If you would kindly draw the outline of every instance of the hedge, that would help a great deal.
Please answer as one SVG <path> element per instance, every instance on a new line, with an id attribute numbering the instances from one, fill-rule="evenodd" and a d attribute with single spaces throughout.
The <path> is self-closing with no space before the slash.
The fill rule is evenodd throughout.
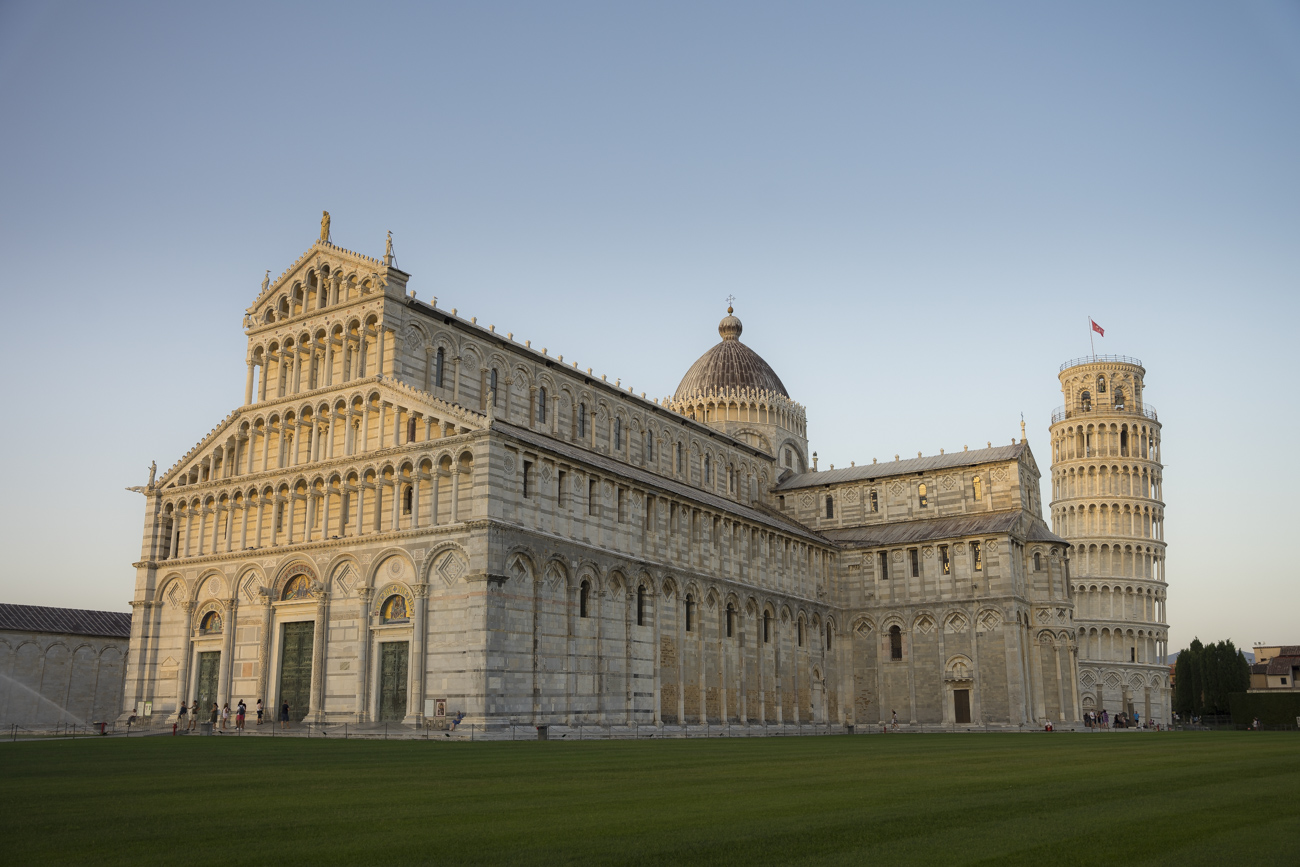
<path id="1" fill-rule="evenodd" d="M 1263 725 L 1283 725 L 1295 727 L 1300 716 L 1300 692 L 1278 693 L 1239 693 L 1230 693 L 1229 700 L 1233 725 L 1251 725 L 1256 717 Z"/>

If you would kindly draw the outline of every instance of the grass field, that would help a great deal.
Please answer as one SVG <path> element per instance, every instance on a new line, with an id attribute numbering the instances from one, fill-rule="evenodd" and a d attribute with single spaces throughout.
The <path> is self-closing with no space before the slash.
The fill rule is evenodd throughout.
<path id="1" fill-rule="evenodd" d="M 669 741 L 447 743 L 164 737 L 0 744 L 0 847 L 6 866 L 42 864 L 286 865 L 299 863 L 598 864 L 1108 864 L 1300 864 L 1300 736 L 1283 733 L 917 735 Z"/>

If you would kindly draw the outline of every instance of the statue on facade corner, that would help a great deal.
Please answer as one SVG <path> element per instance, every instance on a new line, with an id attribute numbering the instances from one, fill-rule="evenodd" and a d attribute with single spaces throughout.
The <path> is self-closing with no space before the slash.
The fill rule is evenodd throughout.
<path id="1" fill-rule="evenodd" d="M 154 487 L 156 475 L 156 461 L 151 461 L 148 483 L 147 487 Z"/>
<path id="2" fill-rule="evenodd" d="M 330 238 L 330 215 L 328 211 L 323 211 L 321 222 L 321 227 L 320 242 L 328 242 Z"/>

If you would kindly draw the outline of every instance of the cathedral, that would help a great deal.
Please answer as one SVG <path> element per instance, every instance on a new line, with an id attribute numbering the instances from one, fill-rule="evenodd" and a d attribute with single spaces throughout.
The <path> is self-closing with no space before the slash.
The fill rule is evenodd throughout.
<path id="1" fill-rule="evenodd" d="M 333 245 L 326 216 L 319 240 L 274 281 L 267 277 L 243 320 L 248 344 L 244 400 L 169 469 L 150 477 L 134 595 L 123 714 L 149 707 L 151 725 L 171 724 L 180 703 L 289 706 L 291 719 L 319 724 L 440 726 L 455 718 L 488 734 L 534 725 L 542 735 L 589 728 L 729 726 L 733 734 L 803 727 L 875 728 L 893 720 L 913 730 L 1074 724 L 1081 719 L 1079 631 L 1067 543 L 1042 518 L 1039 468 L 1023 434 L 1009 444 L 821 470 L 809 449 L 806 413 L 771 367 L 741 339 L 743 326 L 730 307 L 718 326 L 720 341 L 688 368 L 673 396 L 654 400 L 444 306 L 419 301 L 389 249 L 378 259 Z"/>

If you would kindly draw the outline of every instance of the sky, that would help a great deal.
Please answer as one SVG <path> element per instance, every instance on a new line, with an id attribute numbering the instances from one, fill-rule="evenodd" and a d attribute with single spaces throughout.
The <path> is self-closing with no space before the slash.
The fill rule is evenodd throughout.
<path id="1" fill-rule="evenodd" d="M 127 611 L 142 543 L 143 497 L 124 488 L 145 483 L 150 460 L 168 468 L 243 400 L 246 342 L 240 323 L 266 272 L 278 275 L 315 241 L 326 208 L 339 246 L 379 257 L 389 230 L 411 290 L 653 396 L 670 395 L 691 363 L 712 345 L 731 294 L 748 343 L 771 364 L 807 412 L 811 444 L 823 467 L 1018 439 L 1022 413 L 1050 503 L 1048 431 L 1061 362 L 1090 353 L 1088 317 L 1105 327 L 1095 351 L 1139 357 L 1147 369 L 1145 396 L 1163 423 L 1171 651 L 1193 639 L 1300 644 L 1300 575 L 1287 547 L 1300 517 L 1294 324 L 1300 316 L 1300 5 L 1292 2 L 1004 3 L 750 3 L 82 4 L 0 2 L 0 261 L 12 395 L 0 436 L 8 494 L 0 498 L 0 601 Z"/>

